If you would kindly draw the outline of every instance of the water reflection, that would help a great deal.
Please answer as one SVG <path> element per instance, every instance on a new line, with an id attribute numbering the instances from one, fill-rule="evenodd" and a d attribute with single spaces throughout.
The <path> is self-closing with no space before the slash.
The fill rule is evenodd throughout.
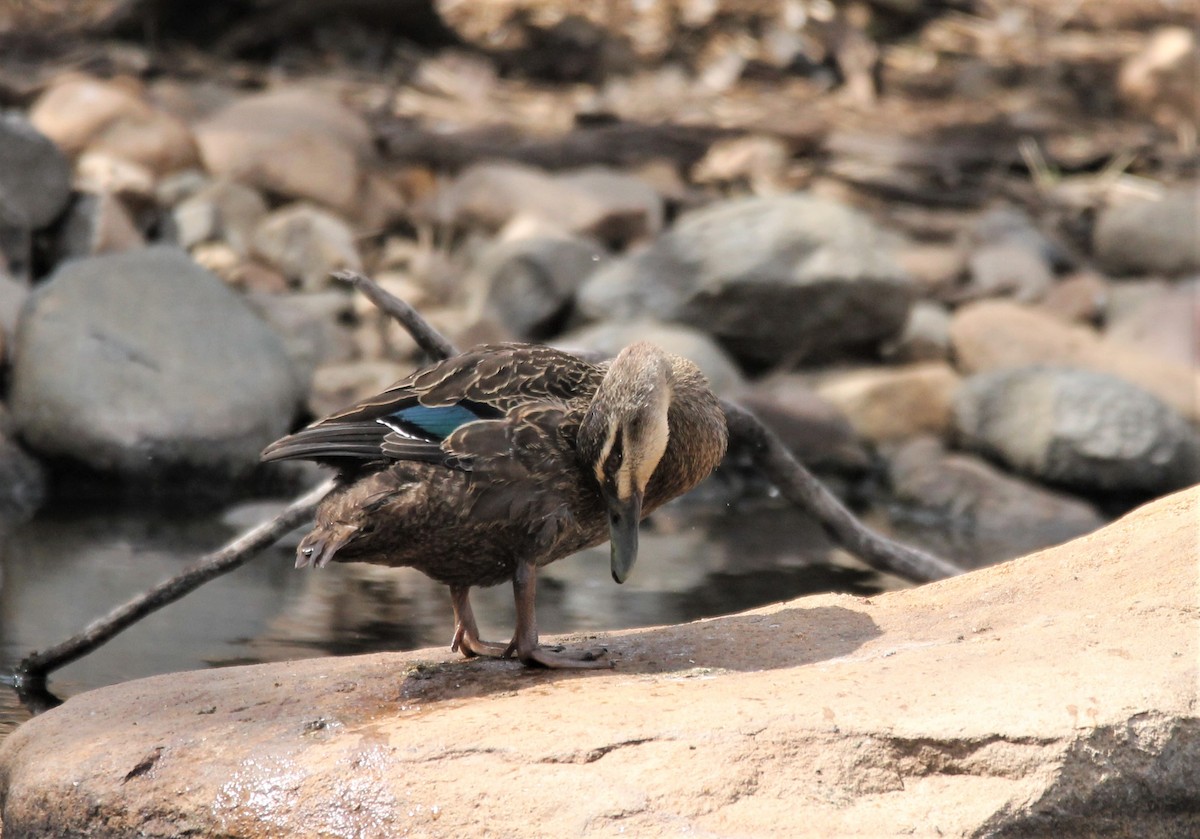
<path id="1" fill-rule="evenodd" d="M 92 687 L 163 672 L 322 655 L 405 649 L 447 644 L 453 631 L 447 591 L 413 570 L 344 564 L 318 571 L 294 571 L 292 548 L 283 544 L 142 621 L 90 655 L 51 676 L 51 689 L 65 697 Z M 544 572 L 538 595 L 539 624 L 544 633 L 614 629 L 693 620 L 827 590 L 867 594 L 901 584 L 874 572 L 832 548 L 815 523 L 795 511 L 763 503 L 728 513 L 678 505 L 659 512 L 643 533 L 638 569 L 627 585 L 616 587 L 609 578 L 607 548 L 593 549 L 555 564 Z M 221 546 L 247 523 L 270 514 L 272 505 L 258 505 L 231 515 L 181 516 L 125 511 L 45 516 L 0 532 L 0 663 L 6 670 L 31 650 L 59 642 L 116 605 L 177 572 L 201 554 Z M 508 586 L 475 591 L 472 599 L 485 636 L 500 641 L 510 636 L 514 615 Z M 24 718 L 9 691 L 0 691 L 0 735 Z"/>

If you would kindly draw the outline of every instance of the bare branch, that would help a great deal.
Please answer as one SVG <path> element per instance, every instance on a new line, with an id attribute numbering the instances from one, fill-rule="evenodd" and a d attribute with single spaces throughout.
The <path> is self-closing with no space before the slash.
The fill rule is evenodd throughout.
<path id="1" fill-rule="evenodd" d="M 910 580 L 925 582 L 941 579 L 963 573 L 964 569 L 946 560 L 887 538 L 867 528 L 810 472 L 798 462 L 778 437 L 747 409 L 722 399 L 731 441 L 738 441 L 751 451 L 755 464 L 789 501 L 814 516 L 839 543 L 872 567 L 893 573 Z"/>
<path id="2" fill-rule="evenodd" d="M 380 311 L 396 320 L 411 336 L 424 353 L 439 361 L 456 355 L 460 353 L 451 342 L 436 330 L 409 304 L 386 291 L 371 279 L 359 272 L 344 270 L 333 273 L 334 278 L 352 285 L 366 296 Z"/>
<path id="3" fill-rule="evenodd" d="M 47 650 L 35 652 L 24 658 L 15 668 L 14 677 L 19 694 L 23 688 L 33 693 L 44 692 L 46 675 L 90 653 L 122 631 L 153 612 L 180 599 L 207 581 L 237 568 L 276 542 L 280 537 L 312 517 L 317 506 L 333 486 L 332 480 L 327 480 L 293 502 L 275 517 L 251 529 L 221 549 L 200 559 L 179 574 L 166 580 L 95 621 L 79 633 Z"/>

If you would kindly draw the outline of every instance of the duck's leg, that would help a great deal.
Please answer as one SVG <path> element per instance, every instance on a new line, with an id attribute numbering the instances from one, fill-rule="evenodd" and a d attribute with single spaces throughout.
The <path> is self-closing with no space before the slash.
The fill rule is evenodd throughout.
<path id="1" fill-rule="evenodd" d="M 513 640 L 504 654 L 508 658 L 514 653 L 526 665 L 560 669 L 592 669 L 612 667 L 612 663 L 604 657 L 606 653 L 604 649 L 575 652 L 556 652 L 539 645 L 535 608 L 536 582 L 537 565 L 519 560 L 514 575 L 514 591 L 516 607 L 516 628 Z"/>
<path id="2" fill-rule="evenodd" d="M 478 629 L 469 600 L 469 586 L 451 586 L 450 590 L 455 619 L 455 631 L 451 646 L 451 651 L 461 651 L 465 657 L 482 656 L 500 657 L 504 655 L 509 645 L 483 641 L 479 637 Z"/>

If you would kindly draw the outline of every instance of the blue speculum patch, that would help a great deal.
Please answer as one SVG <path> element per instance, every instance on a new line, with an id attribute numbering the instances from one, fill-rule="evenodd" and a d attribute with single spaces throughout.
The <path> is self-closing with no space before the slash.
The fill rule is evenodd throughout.
<path id="1" fill-rule="evenodd" d="M 448 406 L 431 407 L 422 405 L 415 405 L 397 411 L 389 416 L 404 424 L 440 440 L 444 438 L 463 425 L 483 417 L 461 404 Z"/>

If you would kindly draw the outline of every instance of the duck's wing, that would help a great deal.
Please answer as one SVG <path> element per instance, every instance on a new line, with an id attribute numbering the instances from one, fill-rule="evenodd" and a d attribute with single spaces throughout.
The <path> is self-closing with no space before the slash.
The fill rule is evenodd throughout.
<path id="1" fill-rule="evenodd" d="M 591 397 L 603 375 L 600 369 L 567 353 L 538 345 L 504 344 L 479 347 L 415 372 L 381 393 L 334 414 L 268 446 L 262 454 L 263 460 L 308 459 L 325 461 L 354 460 L 416 460 L 462 467 L 484 455 L 488 439 L 501 444 L 506 433 L 493 430 L 471 435 L 464 450 L 450 440 L 462 428 L 481 422 L 487 425 L 520 413 L 524 406 L 551 403 L 559 406 Z"/>

